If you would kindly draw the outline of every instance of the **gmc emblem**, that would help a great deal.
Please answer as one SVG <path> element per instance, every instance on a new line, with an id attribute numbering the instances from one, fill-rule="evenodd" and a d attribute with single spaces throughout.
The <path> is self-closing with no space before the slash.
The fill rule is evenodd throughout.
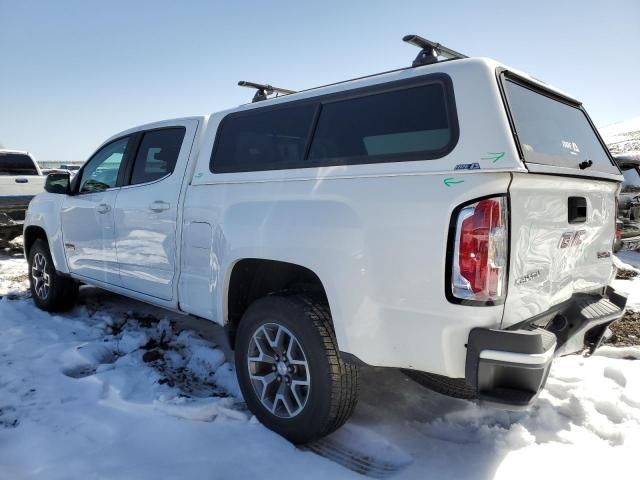
<path id="1" fill-rule="evenodd" d="M 573 246 L 577 246 L 582 244 L 584 235 L 586 234 L 586 230 L 579 230 L 575 232 L 566 232 L 562 234 L 558 247 L 561 249 L 567 248 Z"/>

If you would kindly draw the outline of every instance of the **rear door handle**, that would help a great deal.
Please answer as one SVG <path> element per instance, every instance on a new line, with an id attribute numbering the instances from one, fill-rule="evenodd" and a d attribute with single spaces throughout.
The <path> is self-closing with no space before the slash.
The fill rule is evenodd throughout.
<path id="1" fill-rule="evenodd" d="M 29 181 L 27 178 L 23 177 L 16 177 L 14 181 L 16 182 L 14 183 L 18 183 L 22 184 L 30 182 Z"/>
<path id="2" fill-rule="evenodd" d="M 111 208 L 108 204 L 104 203 L 100 204 L 99 204 L 96 209 L 98 213 L 103 214 L 108 213 L 111 209 Z"/>
<path id="3" fill-rule="evenodd" d="M 150 210 L 157 213 L 165 211 L 169 209 L 170 208 L 170 204 L 166 202 L 157 200 L 153 202 L 149 208 L 150 208 Z"/>

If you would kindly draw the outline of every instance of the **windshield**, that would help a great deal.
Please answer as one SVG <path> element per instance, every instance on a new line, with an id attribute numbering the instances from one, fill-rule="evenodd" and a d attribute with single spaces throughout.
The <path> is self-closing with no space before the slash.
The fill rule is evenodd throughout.
<path id="1" fill-rule="evenodd" d="M 640 173 L 637 168 L 633 167 L 621 167 L 622 172 L 624 179 L 622 186 L 622 192 L 640 192 Z"/>
<path id="2" fill-rule="evenodd" d="M 507 79 L 505 85 L 509 105 L 525 161 L 531 163 L 578 169 L 580 163 L 591 160 L 592 166 L 588 169 L 611 174 L 619 174 L 618 169 L 613 165 L 584 113 L 581 109 L 535 91 L 518 83 Z"/>
<path id="3" fill-rule="evenodd" d="M 32 158 L 25 154 L 7 153 L 0 153 L 0 175 L 39 175 Z"/>

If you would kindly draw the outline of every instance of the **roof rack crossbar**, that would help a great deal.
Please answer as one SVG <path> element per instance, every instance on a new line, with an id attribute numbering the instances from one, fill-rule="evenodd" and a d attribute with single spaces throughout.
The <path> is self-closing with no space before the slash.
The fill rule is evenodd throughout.
<path id="1" fill-rule="evenodd" d="M 295 91 L 291 90 L 273 86 L 268 84 L 261 84 L 252 82 L 244 81 L 239 81 L 238 86 L 246 87 L 256 89 L 256 92 L 253 98 L 252 102 L 254 103 L 260 101 L 267 100 L 269 95 L 276 94 L 288 95 L 289 94 L 298 93 Z"/>
<path id="2" fill-rule="evenodd" d="M 417 35 L 407 35 L 403 37 L 403 41 L 422 49 L 411 65 L 414 67 L 436 63 L 439 56 L 449 59 L 457 59 L 468 58 L 467 56 L 448 48 Z"/>

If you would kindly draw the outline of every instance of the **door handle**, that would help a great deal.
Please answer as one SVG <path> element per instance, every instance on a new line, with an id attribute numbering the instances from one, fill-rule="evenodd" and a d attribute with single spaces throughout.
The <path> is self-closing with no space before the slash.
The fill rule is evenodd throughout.
<path id="1" fill-rule="evenodd" d="M 587 203 L 585 197 L 568 197 L 568 223 L 573 224 L 580 223 L 584 223 L 587 219 Z"/>
<path id="2" fill-rule="evenodd" d="M 111 209 L 111 208 L 108 204 L 104 203 L 100 204 L 99 204 L 96 209 L 98 213 L 103 214 L 104 214 L 110 211 Z"/>
<path id="3" fill-rule="evenodd" d="M 170 204 L 166 202 L 157 200 L 152 203 L 149 207 L 151 211 L 158 213 L 168 210 L 170 208 Z"/>
<path id="4" fill-rule="evenodd" d="M 26 178 L 22 177 L 16 177 L 14 181 L 16 182 L 14 183 L 18 183 L 22 184 L 27 183 L 30 181 Z"/>

